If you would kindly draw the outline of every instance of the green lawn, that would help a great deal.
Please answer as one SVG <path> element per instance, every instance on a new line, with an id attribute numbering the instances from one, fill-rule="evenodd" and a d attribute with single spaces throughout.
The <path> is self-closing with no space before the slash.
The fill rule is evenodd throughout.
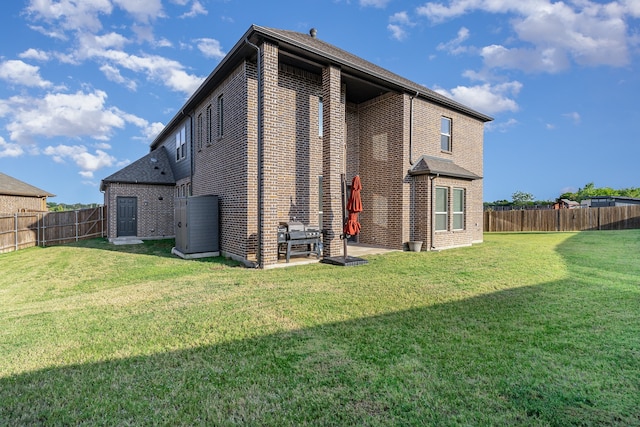
<path id="1" fill-rule="evenodd" d="M 640 230 L 624 231 L 544 234 L 487 234 L 483 245 L 440 252 L 388 254 L 368 257 L 369 265 L 342 267 L 318 264 L 263 271 L 244 269 L 221 259 L 186 261 L 170 256 L 171 240 L 132 246 L 113 246 L 99 239 L 68 246 L 29 249 L 0 255 L 0 425 L 371 425 L 441 425 L 640 426 Z"/>

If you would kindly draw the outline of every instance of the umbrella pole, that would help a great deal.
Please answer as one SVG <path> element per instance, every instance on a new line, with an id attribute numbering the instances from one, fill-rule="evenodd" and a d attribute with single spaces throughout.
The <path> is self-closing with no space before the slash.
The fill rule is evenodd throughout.
<path id="1" fill-rule="evenodd" d="M 344 233 L 344 228 L 347 220 L 345 216 L 346 204 L 346 180 L 344 172 L 341 176 L 342 198 L 342 223 L 343 231 L 342 229 L 343 245 L 343 252 L 344 260 L 346 263 L 347 255 L 347 237 L 345 231 Z"/>

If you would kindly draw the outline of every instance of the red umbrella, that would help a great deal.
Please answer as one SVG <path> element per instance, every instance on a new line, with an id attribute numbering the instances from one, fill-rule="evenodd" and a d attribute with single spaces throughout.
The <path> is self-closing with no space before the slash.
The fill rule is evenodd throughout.
<path id="1" fill-rule="evenodd" d="M 363 208 L 360 193 L 362 187 L 359 175 L 355 175 L 352 182 L 351 193 L 347 203 L 348 218 L 345 224 L 344 231 L 345 234 L 350 236 L 357 235 L 360 231 L 361 226 L 358 220 L 358 213 L 362 212 Z"/>

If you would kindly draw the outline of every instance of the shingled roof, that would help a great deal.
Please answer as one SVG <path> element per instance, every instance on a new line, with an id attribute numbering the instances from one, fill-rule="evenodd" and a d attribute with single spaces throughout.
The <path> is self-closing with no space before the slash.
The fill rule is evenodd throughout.
<path id="1" fill-rule="evenodd" d="M 480 179 L 481 177 L 455 164 L 452 160 L 423 155 L 415 163 L 408 173 L 411 175 L 423 175 L 427 174 L 432 175 L 438 175 L 457 178 L 472 180 Z"/>
<path id="2" fill-rule="evenodd" d="M 376 85 L 401 92 L 409 93 L 463 113 L 486 122 L 493 120 L 493 118 L 468 107 L 442 95 L 426 87 L 407 79 L 309 34 L 252 25 L 182 107 L 151 144 L 152 148 L 159 146 L 164 140 L 186 116 L 188 112 L 195 108 L 233 69 L 242 60 L 255 56 L 255 51 L 247 42 L 257 43 L 266 39 L 278 44 L 281 53 L 293 57 L 297 57 L 311 67 L 322 66 L 333 64 L 339 66 L 344 73 L 353 77 L 352 81 L 366 81 Z"/>
<path id="3" fill-rule="evenodd" d="M 175 185 L 176 181 L 170 164 L 166 150 L 162 147 L 152 151 L 143 157 L 111 175 L 103 179 L 101 183 L 101 190 L 103 192 L 107 183 L 122 183 L 141 184 L 164 185 Z"/>
<path id="4" fill-rule="evenodd" d="M 422 96 L 440 104 L 450 107 L 485 121 L 492 121 L 492 118 L 442 95 L 426 87 L 407 79 L 355 55 L 326 42 L 312 35 L 293 31 L 254 26 L 257 31 L 273 36 L 277 41 L 288 43 L 328 59 L 332 62 L 341 65 L 343 69 L 357 71 L 365 74 L 372 78 L 387 82 L 407 92 L 418 93 Z"/>
<path id="5" fill-rule="evenodd" d="M 37 197 L 55 197 L 55 195 L 46 191 L 9 176 L 0 172 L 0 194 L 5 195 Z"/>

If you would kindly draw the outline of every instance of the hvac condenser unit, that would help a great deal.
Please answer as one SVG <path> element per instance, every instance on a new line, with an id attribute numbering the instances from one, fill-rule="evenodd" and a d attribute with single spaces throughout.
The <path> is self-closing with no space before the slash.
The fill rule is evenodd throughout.
<path id="1" fill-rule="evenodd" d="M 185 259 L 219 256 L 219 229 L 220 225 L 219 214 L 219 203 L 218 196 L 212 195 L 205 196 L 181 197 L 176 199 L 175 210 L 175 246 L 171 252 Z"/>

